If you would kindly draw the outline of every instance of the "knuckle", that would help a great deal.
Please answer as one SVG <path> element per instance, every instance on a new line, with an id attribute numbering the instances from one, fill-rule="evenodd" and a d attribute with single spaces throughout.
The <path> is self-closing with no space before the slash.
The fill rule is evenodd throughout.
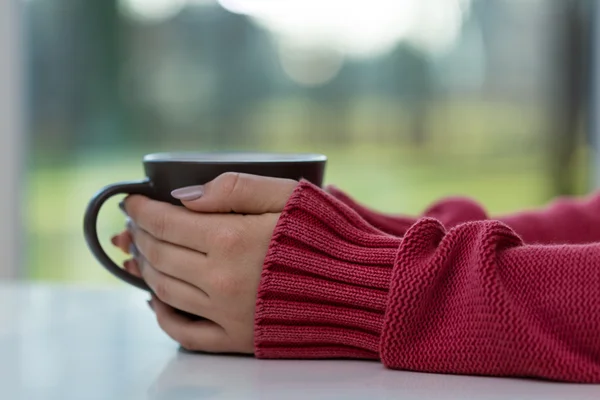
<path id="1" fill-rule="evenodd" d="M 225 251 L 227 252 L 239 247 L 243 241 L 243 236 L 241 231 L 237 229 L 233 228 L 222 228 L 216 233 L 215 238 L 216 244 Z"/>
<path id="2" fill-rule="evenodd" d="M 240 178 L 240 173 L 236 172 L 225 172 L 217 178 L 219 188 L 226 193 L 230 192 L 234 189 L 237 184 L 237 182 Z"/>
<path id="3" fill-rule="evenodd" d="M 220 182 L 220 186 L 221 194 L 225 197 L 235 196 L 235 195 L 240 193 L 243 188 L 245 179 L 243 177 L 241 173 L 233 172 L 227 172 L 222 175 L 222 182 Z"/>
<path id="4" fill-rule="evenodd" d="M 141 195 L 130 195 L 126 200 L 125 204 L 127 217 L 135 221 L 142 220 L 147 220 L 149 213 L 151 213 L 153 206 L 151 200 Z"/>
<path id="5" fill-rule="evenodd" d="M 137 217 L 139 213 L 139 203 L 141 199 L 141 196 L 137 195 L 128 195 L 123 201 L 127 216 L 131 218 L 137 218 Z"/>
<path id="6" fill-rule="evenodd" d="M 156 245 L 149 247 L 146 252 L 147 253 L 146 258 L 147 260 L 152 266 L 157 267 L 161 266 L 163 257 L 162 254 L 160 246 Z"/>
<path id="7" fill-rule="evenodd" d="M 168 283 L 167 280 L 159 276 L 154 284 L 154 292 L 157 297 L 162 301 L 168 304 L 171 294 L 170 288 Z"/>
<path id="8" fill-rule="evenodd" d="M 151 220 L 150 224 L 150 228 L 152 235 L 159 239 L 163 239 L 165 236 L 167 228 L 167 220 L 165 212 L 157 212 Z"/>
<path id="9" fill-rule="evenodd" d="M 220 271 L 214 275 L 212 280 L 212 284 L 214 291 L 223 295 L 229 296 L 233 296 L 239 293 L 241 289 L 241 282 L 232 274 Z"/>
<path id="10" fill-rule="evenodd" d="M 169 325 L 167 322 L 166 318 L 163 314 L 157 313 L 156 314 L 156 320 L 159 326 L 163 331 L 169 333 L 170 335 L 169 329 Z"/>
<path id="11" fill-rule="evenodd" d="M 188 351 L 196 351 L 200 350 L 200 346 L 201 347 L 197 341 L 193 336 L 189 335 L 180 335 L 176 340 L 180 345 L 182 348 Z"/>

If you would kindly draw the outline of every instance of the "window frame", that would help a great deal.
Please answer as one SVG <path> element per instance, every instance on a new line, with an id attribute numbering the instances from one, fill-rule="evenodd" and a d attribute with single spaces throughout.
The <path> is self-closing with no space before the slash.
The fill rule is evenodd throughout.
<path id="1" fill-rule="evenodd" d="M 23 169 L 25 133 L 25 125 L 24 104 L 25 94 L 23 58 L 24 50 L 23 45 L 25 41 L 23 35 L 23 2 L 19 0 L 5 0 L 0 2 L 0 70 L 0 223 L 0 254 L 2 258 L 0 265 L 0 280 L 14 280 L 23 277 L 23 266 L 22 259 L 24 255 L 23 225 L 21 215 L 22 195 L 24 191 Z"/>

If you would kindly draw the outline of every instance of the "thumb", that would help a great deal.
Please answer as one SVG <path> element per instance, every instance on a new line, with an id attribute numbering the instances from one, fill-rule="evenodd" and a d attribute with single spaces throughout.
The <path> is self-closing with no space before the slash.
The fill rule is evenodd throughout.
<path id="1" fill-rule="evenodd" d="M 226 213 L 230 212 L 252 214 L 272 213 L 281 212 L 299 182 L 289 179 L 273 178 L 247 174 L 229 172 L 221 175 L 204 185 L 186 187 L 174 190 L 172 196 L 182 201 L 185 207 L 196 212 L 215 213 Z"/>

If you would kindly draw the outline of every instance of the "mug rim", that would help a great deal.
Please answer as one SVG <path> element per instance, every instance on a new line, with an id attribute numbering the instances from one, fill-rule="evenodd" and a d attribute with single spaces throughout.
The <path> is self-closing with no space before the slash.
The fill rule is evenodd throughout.
<path id="1" fill-rule="evenodd" d="M 323 162 L 327 161 L 327 157 L 323 154 L 311 153 L 293 153 L 271 152 L 242 152 L 228 151 L 226 152 L 162 152 L 146 154 L 143 158 L 143 162 L 160 163 L 176 162 L 183 163 L 218 164 L 235 164 L 258 163 L 294 163 L 317 162 Z"/>

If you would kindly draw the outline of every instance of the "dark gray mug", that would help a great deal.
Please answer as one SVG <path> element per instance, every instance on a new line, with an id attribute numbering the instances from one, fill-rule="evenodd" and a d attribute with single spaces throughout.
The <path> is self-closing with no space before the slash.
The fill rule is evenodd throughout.
<path id="1" fill-rule="evenodd" d="M 235 172 L 265 176 L 298 180 L 305 179 L 318 186 L 322 186 L 327 158 L 323 155 L 317 154 L 238 153 L 158 153 L 147 155 L 142 159 L 146 176 L 143 180 L 111 184 L 102 189 L 90 200 L 84 216 L 84 235 L 89 248 L 101 265 L 118 278 L 139 288 L 150 291 L 148 285 L 141 279 L 132 275 L 112 261 L 101 246 L 97 232 L 97 218 L 102 205 L 111 197 L 118 194 L 141 194 L 153 199 L 177 205 L 182 204 L 171 196 L 172 191 L 182 187 L 205 184 L 226 172 Z"/>

